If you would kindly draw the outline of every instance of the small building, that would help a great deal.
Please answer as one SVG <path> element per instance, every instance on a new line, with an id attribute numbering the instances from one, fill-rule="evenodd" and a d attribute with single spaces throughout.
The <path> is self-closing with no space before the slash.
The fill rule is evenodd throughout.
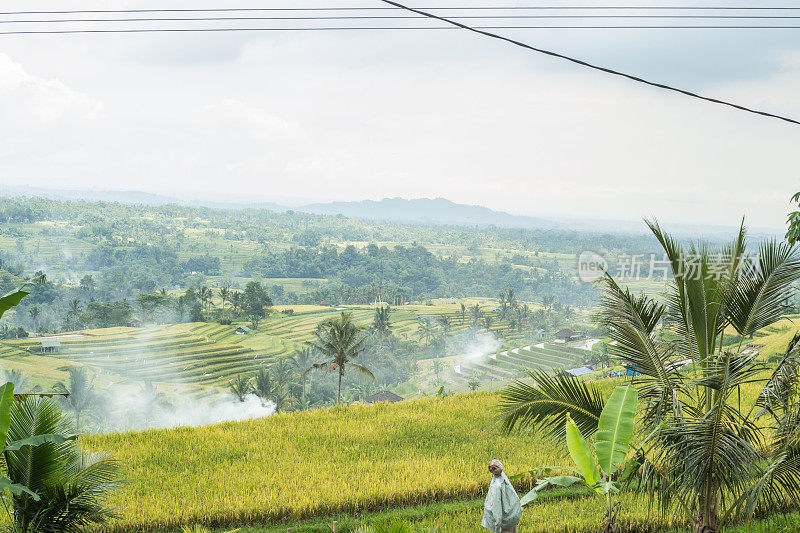
<path id="1" fill-rule="evenodd" d="M 580 339 L 584 337 L 584 333 L 570 329 L 566 328 L 556 332 L 555 337 L 557 342 L 567 343 L 575 341 Z"/>
<path id="2" fill-rule="evenodd" d="M 243 325 L 236 328 L 235 333 L 241 335 L 242 335 L 250 333 L 252 331 L 251 328 L 245 325 Z"/>
<path id="3" fill-rule="evenodd" d="M 577 377 L 593 373 L 592 369 L 586 366 L 582 366 L 580 367 L 567 370 L 565 371 L 573 376 Z"/>
<path id="4" fill-rule="evenodd" d="M 365 398 L 366 402 L 371 404 L 380 403 L 394 403 L 399 402 L 405 399 L 391 392 L 387 391 L 382 391 L 375 394 L 369 396 Z"/>
<path id="5" fill-rule="evenodd" d="M 333 306 L 332 305 L 329 301 L 325 300 L 323 300 L 318 302 L 318 306 L 329 307 Z"/>
<path id="6" fill-rule="evenodd" d="M 41 342 L 41 353 L 56 353 L 60 350 L 61 346 L 60 341 L 56 340 L 46 340 Z"/>

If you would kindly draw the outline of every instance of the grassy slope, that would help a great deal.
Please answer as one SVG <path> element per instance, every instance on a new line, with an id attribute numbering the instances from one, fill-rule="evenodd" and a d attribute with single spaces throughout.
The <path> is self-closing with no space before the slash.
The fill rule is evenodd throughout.
<path id="1" fill-rule="evenodd" d="M 130 480 L 115 498 L 126 517 L 117 525 L 122 530 L 151 529 L 198 521 L 211 525 L 275 522 L 345 511 L 355 513 L 404 505 L 478 497 L 484 492 L 488 477 L 485 464 L 494 457 L 502 458 L 510 473 L 522 471 L 528 466 L 564 462 L 563 450 L 540 443 L 536 437 L 500 437 L 493 409 L 495 397 L 487 394 L 403 402 L 399 404 L 362 406 L 279 415 L 255 421 L 223 424 L 208 427 L 161 430 L 87 437 L 89 448 L 110 452 L 128 467 Z"/>

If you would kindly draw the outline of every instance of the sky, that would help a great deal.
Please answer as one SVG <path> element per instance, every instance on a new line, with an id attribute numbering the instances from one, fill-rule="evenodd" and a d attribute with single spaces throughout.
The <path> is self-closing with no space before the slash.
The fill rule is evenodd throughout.
<path id="1" fill-rule="evenodd" d="M 800 186 L 800 127 L 648 87 L 460 30 L 444 31 L 276 32 L 152 34 L 0 35 L 0 184 L 146 191 L 194 199 L 272 200 L 292 204 L 317 201 L 436 197 L 526 215 L 635 220 L 644 216 L 695 224 L 735 225 L 744 215 L 752 226 L 781 228 L 790 207 L 789 198 Z M 800 119 L 800 30 L 539 30 L 496 30 L 537 46 L 711 96 Z M 36 9 L 114 9 L 232 7 L 228 2 L 162 0 L 158 1 L 36 1 Z M 236 7 L 332 6 L 345 4 L 330 0 L 236 1 Z M 419 1 L 414 6 L 534 5 L 523 1 Z M 3 11 L 31 10 L 31 2 L 4 1 Z M 353 0 L 347 6 L 380 6 L 379 0 Z M 723 2 L 714 5 L 758 5 L 751 2 Z M 669 5 L 641 0 L 630 5 Z"/>

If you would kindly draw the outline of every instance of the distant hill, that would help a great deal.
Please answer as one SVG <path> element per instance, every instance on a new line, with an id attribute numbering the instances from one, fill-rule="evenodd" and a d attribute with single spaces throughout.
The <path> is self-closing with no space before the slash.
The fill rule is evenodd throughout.
<path id="1" fill-rule="evenodd" d="M 532 228 L 552 228 L 558 226 L 555 221 L 525 216 L 515 215 L 475 205 L 458 204 L 444 198 L 429 199 L 425 198 L 418 199 L 386 198 L 379 201 L 368 200 L 355 202 L 338 202 L 309 204 L 294 209 L 299 211 L 325 215 L 340 215 L 356 218 L 390 221 L 456 225 Z"/>
<path id="2" fill-rule="evenodd" d="M 242 209 L 251 208 L 282 212 L 292 210 L 322 215 L 336 215 L 371 220 L 426 224 L 535 229 L 552 229 L 599 233 L 646 234 L 646 228 L 641 220 L 583 219 L 563 216 L 559 217 L 543 218 L 512 214 L 477 205 L 459 204 L 444 198 L 422 198 L 418 199 L 386 198 L 379 201 L 372 200 L 320 203 L 314 203 L 291 207 L 274 202 L 261 200 L 249 202 L 237 197 L 219 197 L 213 200 L 180 198 L 140 191 L 88 189 L 54 189 L 38 187 L 0 185 L 0 197 L 41 197 L 56 200 L 74 200 L 99 201 L 158 206 L 170 204 L 218 209 Z M 724 226 L 672 222 L 665 225 L 672 233 L 683 237 L 730 238 L 736 228 Z M 750 237 L 756 241 L 773 237 L 782 238 L 783 229 L 750 227 Z"/>
<path id="3" fill-rule="evenodd" d="M 232 201 L 198 200 L 183 199 L 142 191 L 86 189 L 55 189 L 27 186 L 8 186 L 0 185 L 0 197 L 39 197 L 55 200 L 116 202 L 122 204 L 158 206 L 173 204 L 177 205 L 223 209 L 261 208 L 276 211 L 286 211 L 287 207 L 271 202 L 248 203 Z"/>

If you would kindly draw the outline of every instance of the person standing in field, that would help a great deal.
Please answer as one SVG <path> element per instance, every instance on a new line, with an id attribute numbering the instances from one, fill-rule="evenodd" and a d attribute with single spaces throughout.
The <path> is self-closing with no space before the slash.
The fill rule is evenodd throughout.
<path id="1" fill-rule="evenodd" d="M 520 500 L 514 488 L 504 472 L 502 463 L 495 459 L 489 462 L 488 468 L 493 477 L 491 481 L 485 502 L 481 526 L 494 533 L 517 533 L 517 527 L 522 511 Z"/>

